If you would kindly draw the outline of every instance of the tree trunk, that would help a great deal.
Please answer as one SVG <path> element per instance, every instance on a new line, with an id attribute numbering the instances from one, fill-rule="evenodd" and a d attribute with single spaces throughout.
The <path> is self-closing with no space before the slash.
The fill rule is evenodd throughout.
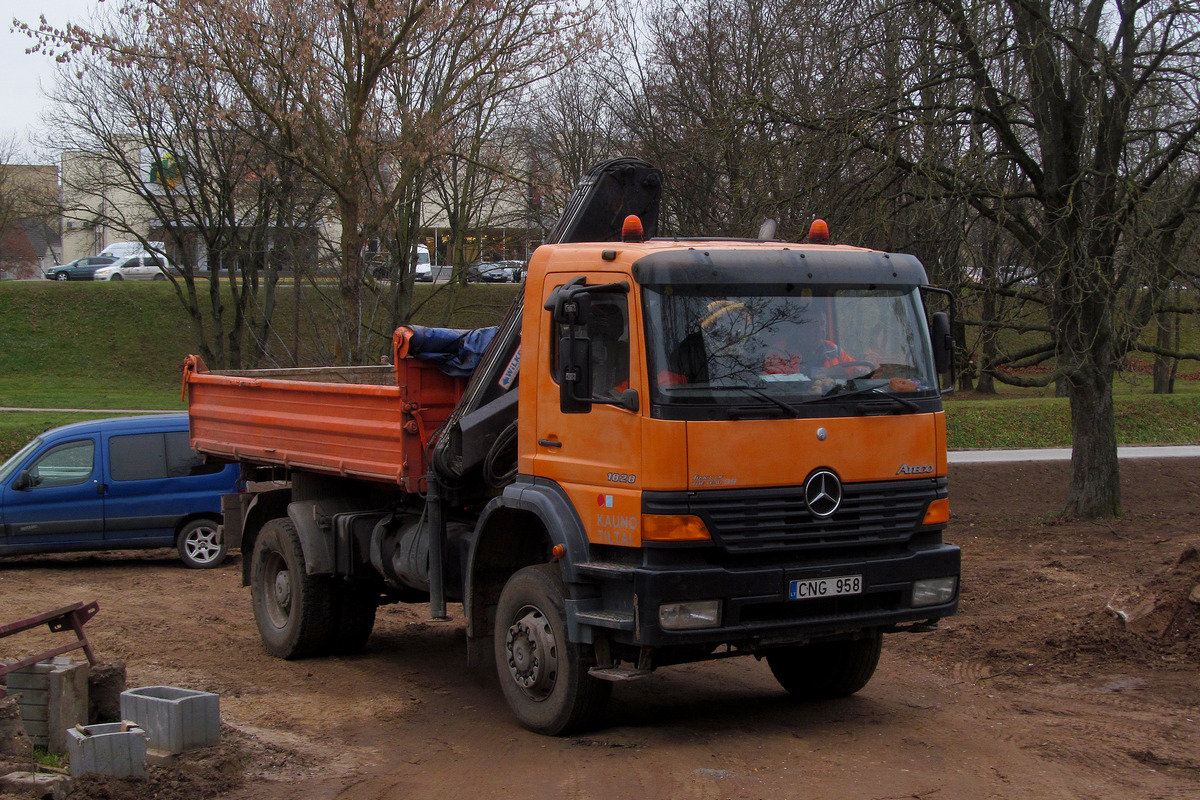
<path id="1" fill-rule="evenodd" d="M 1156 355 L 1154 360 L 1153 381 L 1153 394 L 1169 394 L 1173 392 L 1173 386 L 1176 360 L 1162 355 Z M 1176 336 L 1174 335 L 1178 322 L 1177 316 L 1169 313 L 1158 313 L 1156 317 L 1157 326 L 1156 345 L 1162 349 L 1169 350 L 1176 347 Z"/>
<path id="2" fill-rule="evenodd" d="M 359 363 L 361 324 L 361 250 L 363 237 L 359 227 L 359 216 L 360 208 L 358 203 L 344 197 L 339 203 L 342 228 L 340 242 L 341 258 L 339 286 L 340 306 L 338 313 L 340 331 L 336 344 L 335 357 L 339 365 L 354 365 Z"/>
<path id="3" fill-rule="evenodd" d="M 984 294 L 981 303 L 981 316 L 983 323 L 981 334 L 980 357 L 976 387 L 976 391 L 981 394 L 996 395 L 994 372 L 997 353 L 996 331 L 989 323 L 995 320 L 997 312 L 995 296 L 989 292 Z"/>
<path id="4" fill-rule="evenodd" d="M 1064 516 L 1090 519 L 1119 516 L 1121 512 L 1120 480 L 1115 427 L 1115 413 L 1112 391 L 1112 369 L 1091 367 L 1076 372 L 1071 381 L 1070 403 L 1073 446 L 1068 496 Z"/>
<path id="5" fill-rule="evenodd" d="M 957 344 L 955 357 L 959 366 L 958 371 L 958 384 L 956 388 L 960 391 L 971 391 L 974 385 L 975 371 L 969 362 L 969 357 L 966 345 L 967 335 L 966 325 L 960 321 L 955 320 L 953 334 Z"/>

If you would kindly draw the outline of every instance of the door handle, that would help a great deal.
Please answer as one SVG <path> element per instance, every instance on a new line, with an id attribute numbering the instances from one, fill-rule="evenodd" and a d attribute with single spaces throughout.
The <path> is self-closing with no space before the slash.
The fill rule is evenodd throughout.
<path id="1" fill-rule="evenodd" d="M 544 439 L 539 439 L 537 443 L 541 446 L 556 448 L 560 448 L 563 446 L 562 442 L 558 440 Z"/>

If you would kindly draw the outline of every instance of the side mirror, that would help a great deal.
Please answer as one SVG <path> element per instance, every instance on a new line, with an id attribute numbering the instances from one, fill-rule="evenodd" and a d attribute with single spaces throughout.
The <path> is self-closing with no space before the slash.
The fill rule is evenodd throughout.
<path id="1" fill-rule="evenodd" d="M 560 338 L 559 345 L 560 364 L 558 377 L 560 389 L 560 409 L 562 413 L 585 413 L 591 409 L 591 341 L 584 337 L 576 337 L 573 333 Z"/>
<path id="2" fill-rule="evenodd" d="M 953 368 L 953 358 L 955 345 L 948 314 L 944 312 L 937 312 L 932 315 L 931 324 L 931 337 L 935 368 L 938 374 L 944 374 L 950 372 Z"/>
<path id="3" fill-rule="evenodd" d="M 24 470 L 15 478 L 11 486 L 12 490 L 23 491 L 31 488 L 36 484 L 29 470 Z"/>

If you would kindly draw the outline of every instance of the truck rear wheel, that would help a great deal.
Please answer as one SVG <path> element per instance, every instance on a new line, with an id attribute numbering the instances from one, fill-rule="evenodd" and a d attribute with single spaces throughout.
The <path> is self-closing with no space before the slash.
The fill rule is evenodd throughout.
<path id="1" fill-rule="evenodd" d="M 871 680 L 881 655 L 882 637 L 878 631 L 872 631 L 866 638 L 818 643 L 772 650 L 766 654 L 767 663 L 778 682 L 792 695 L 805 700 L 824 700 L 848 696 L 862 689 Z"/>
<path id="2" fill-rule="evenodd" d="M 303 552 L 293 523 L 288 518 L 277 518 L 265 523 L 254 545 L 251 573 L 251 584 L 254 615 L 261 639 L 268 652 L 278 657 L 289 659 L 322 654 L 330 648 L 334 630 L 334 604 L 333 587 L 328 576 L 313 576 L 307 574 Z"/>
<path id="3" fill-rule="evenodd" d="M 502 689 L 508 704 L 522 726 L 537 733 L 557 735 L 579 730 L 593 723 L 602 713 L 611 693 L 611 684 L 588 676 L 589 662 L 581 646 L 567 640 L 565 605 L 566 589 L 556 565 L 546 564 L 523 568 L 509 579 L 500 595 L 494 640 L 495 658 Z"/>

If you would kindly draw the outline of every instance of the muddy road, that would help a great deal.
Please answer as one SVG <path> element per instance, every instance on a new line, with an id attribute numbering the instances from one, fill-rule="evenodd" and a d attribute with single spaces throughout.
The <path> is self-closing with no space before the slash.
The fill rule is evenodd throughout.
<path id="1" fill-rule="evenodd" d="M 931 634 L 889 636 L 875 679 L 855 697 L 821 704 L 794 703 L 777 685 L 765 664 L 746 658 L 659 670 L 648 680 L 616 686 L 606 728 L 559 740 L 530 734 L 513 723 L 491 672 L 467 669 L 461 614 L 449 623 L 429 623 L 425 606 L 384 607 L 365 654 L 285 663 L 267 656 L 260 646 L 236 557 L 216 571 L 187 571 L 169 551 L 23 558 L 0 561 L 0 622 L 81 600 L 99 600 L 101 610 L 87 627 L 98 658 L 125 660 L 129 686 L 168 685 L 218 692 L 224 724 L 221 745 L 188 754 L 173 768 L 152 767 L 148 781 L 88 780 L 78 783 L 74 797 L 260 800 L 285 797 L 298 800 L 523 796 L 537 798 L 826 798 L 830 800 L 912 798 L 1195 798 L 1200 794 L 1200 563 L 1188 547 L 1199 543 L 1200 459 L 1132 461 L 1123 465 L 1125 518 L 1109 524 L 1063 523 L 1053 519 L 1065 493 L 1065 463 L 953 466 L 951 540 L 963 546 L 962 613 Z M 16 658 L 52 636 L 24 634 L 0 642 L 0 658 Z"/>

